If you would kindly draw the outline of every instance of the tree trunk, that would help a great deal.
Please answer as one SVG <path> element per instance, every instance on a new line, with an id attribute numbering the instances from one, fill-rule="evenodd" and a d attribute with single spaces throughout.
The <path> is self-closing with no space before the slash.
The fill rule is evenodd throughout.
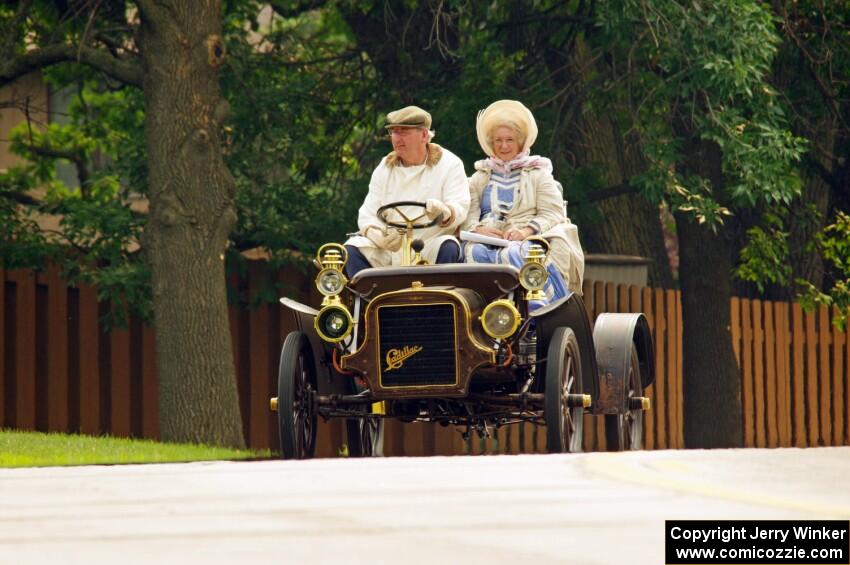
<path id="1" fill-rule="evenodd" d="M 691 216 L 680 212 L 675 215 L 679 245 L 679 281 L 682 295 L 683 349 L 684 440 L 687 448 L 716 448 L 739 447 L 743 442 L 743 430 L 740 374 L 734 355 L 731 334 L 730 304 L 734 243 L 733 228 L 727 225 L 718 227 L 717 234 Z M 698 174 L 711 182 L 716 196 L 722 193 L 721 155 L 718 147 L 712 143 L 690 138 L 683 145 L 683 172 Z"/>
<path id="2" fill-rule="evenodd" d="M 676 221 L 680 250 L 680 283 L 682 299 L 683 345 L 684 440 L 687 448 L 737 447 L 742 445 L 741 381 L 731 341 L 730 301 L 731 297 L 730 273 L 732 268 L 733 245 L 727 229 L 721 228 L 717 235 L 704 225 L 699 225 L 694 218 L 677 213 Z"/>
<path id="3" fill-rule="evenodd" d="M 225 54 L 220 37 L 221 1 L 197 2 L 139 1 L 142 25 L 139 40 L 143 64 L 149 180 L 150 214 L 143 241 L 151 268 L 159 382 L 160 427 L 163 440 L 195 442 L 244 448 L 229 329 L 225 284 L 224 255 L 228 235 L 235 222 L 234 181 L 223 161 L 219 128 L 227 107 L 219 91 L 218 71 Z"/>

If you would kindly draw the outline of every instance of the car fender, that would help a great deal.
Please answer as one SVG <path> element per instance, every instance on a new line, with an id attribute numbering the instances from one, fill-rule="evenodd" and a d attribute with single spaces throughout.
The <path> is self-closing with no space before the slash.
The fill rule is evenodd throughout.
<path id="1" fill-rule="evenodd" d="M 595 320 L 593 338 L 597 364 L 599 372 L 600 392 L 598 402 L 594 402 L 593 412 L 608 414 L 623 413 L 628 410 L 626 394 L 627 382 L 632 360 L 631 354 L 632 346 L 636 347 L 642 388 L 649 386 L 654 381 L 654 353 L 651 332 L 645 316 L 641 313 L 602 313 Z"/>
<path id="2" fill-rule="evenodd" d="M 315 329 L 314 320 L 319 311 L 314 308 L 286 297 L 280 299 L 281 304 L 292 313 L 294 323 L 291 330 L 303 332 L 308 338 L 313 354 L 317 376 L 317 382 L 319 393 L 323 395 L 334 394 L 346 394 L 350 392 L 350 383 L 346 383 L 351 377 L 337 373 L 332 366 L 331 356 L 332 350 L 318 335 Z M 281 339 L 286 337 L 282 334 Z"/>

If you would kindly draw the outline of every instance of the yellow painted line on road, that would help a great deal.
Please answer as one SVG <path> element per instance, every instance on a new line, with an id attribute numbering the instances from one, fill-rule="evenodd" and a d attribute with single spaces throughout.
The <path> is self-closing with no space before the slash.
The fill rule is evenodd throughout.
<path id="1" fill-rule="evenodd" d="M 661 461 L 654 461 L 650 464 L 654 467 L 662 470 L 666 470 L 683 473 L 695 471 L 694 465 L 679 461 L 663 460 Z"/>
<path id="2" fill-rule="evenodd" d="M 627 464 L 615 454 L 594 454 L 585 460 L 585 467 L 593 473 L 607 478 L 690 494 L 782 509 L 798 511 L 844 519 L 850 514 L 850 506 L 833 505 L 811 500 L 806 500 L 763 492 L 756 492 L 685 479 L 680 473 L 693 473 L 696 469 L 695 465 L 674 461 L 654 461 L 648 463 L 653 467 L 658 468 L 658 472 L 646 468 L 641 464 Z"/>

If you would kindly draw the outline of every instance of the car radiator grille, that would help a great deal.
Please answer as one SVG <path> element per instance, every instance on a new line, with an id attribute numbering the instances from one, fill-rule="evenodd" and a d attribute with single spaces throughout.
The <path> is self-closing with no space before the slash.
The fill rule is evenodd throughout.
<path id="1" fill-rule="evenodd" d="M 435 385 L 451 385 L 457 382 L 454 309 L 452 304 L 426 305 L 385 306 L 378 309 L 379 333 L 379 359 L 382 387 L 407 387 Z"/>

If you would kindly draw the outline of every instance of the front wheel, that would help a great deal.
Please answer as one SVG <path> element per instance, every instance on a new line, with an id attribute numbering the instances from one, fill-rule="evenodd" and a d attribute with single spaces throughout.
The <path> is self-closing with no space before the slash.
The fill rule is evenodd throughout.
<path id="1" fill-rule="evenodd" d="M 636 347 L 632 345 L 626 395 L 626 411 L 622 414 L 613 414 L 605 415 L 605 427 L 606 447 L 608 451 L 637 450 L 643 449 L 644 436 L 643 429 L 643 410 L 638 408 L 631 408 L 631 399 L 642 397 L 642 386 L 639 365 L 639 360 Z"/>
<path id="2" fill-rule="evenodd" d="M 317 391 L 317 378 L 312 350 L 307 336 L 301 332 L 290 332 L 285 339 L 281 352 L 278 379 L 278 417 L 281 453 L 284 459 L 300 459 L 313 457 L 315 449 L 317 421 L 315 398 Z"/>
<path id="3" fill-rule="evenodd" d="M 547 449 L 549 453 L 581 452 L 583 441 L 583 406 L 569 402 L 570 395 L 582 395 L 581 360 L 576 337 L 571 328 L 561 327 L 554 332 L 550 342 L 547 354 L 545 377 L 544 415 L 547 429 Z"/>

